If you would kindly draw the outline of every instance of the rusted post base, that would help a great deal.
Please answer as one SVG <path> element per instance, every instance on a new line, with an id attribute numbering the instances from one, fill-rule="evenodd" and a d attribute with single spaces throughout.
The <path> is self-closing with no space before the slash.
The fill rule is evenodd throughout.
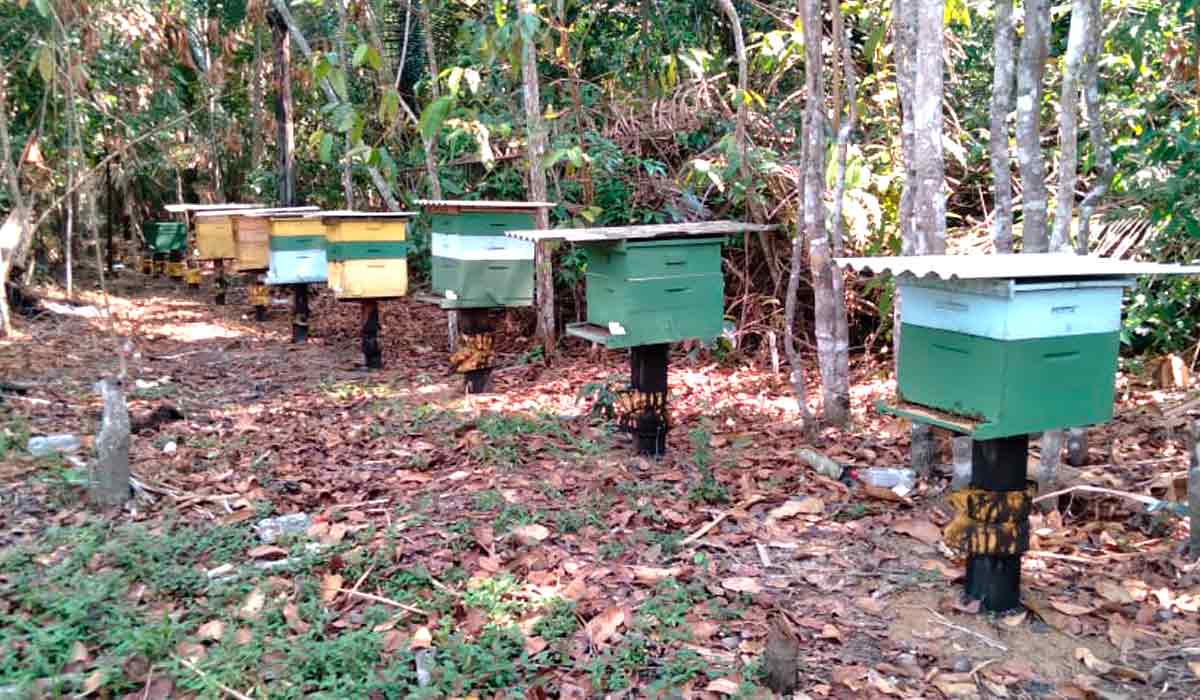
<path id="1" fill-rule="evenodd" d="M 225 275 L 224 260 L 216 260 L 215 296 L 214 301 L 216 305 L 225 305 L 228 285 L 228 281 Z"/>
<path id="2" fill-rule="evenodd" d="M 670 428 L 667 407 L 669 344 L 655 344 L 631 347 L 631 381 L 630 402 L 625 408 L 626 413 L 622 418 L 622 427 L 632 433 L 638 454 L 659 457 L 665 453 L 667 434 Z"/>
<path id="3" fill-rule="evenodd" d="M 368 370 L 379 369 L 383 368 L 382 357 L 382 352 L 378 337 L 380 329 L 379 307 L 377 300 L 366 300 L 361 302 L 363 324 L 361 334 L 365 365 Z"/>
<path id="4" fill-rule="evenodd" d="M 1029 439 L 1026 435 L 989 440 L 975 441 L 973 445 L 971 486 L 979 490 L 998 493 L 1019 492 L 1027 490 L 1027 466 Z M 965 593 L 969 598 L 979 600 L 983 610 L 991 612 L 1006 612 L 1020 607 L 1021 553 L 1013 555 L 969 555 L 967 561 Z M 991 549 L 998 551 L 1004 549 L 1022 551 L 1027 547 L 1027 534 L 1026 544 L 997 542 Z M 1028 532 L 1028 514 L 1025 513 L 1024 529 Z"/>
<path id="5" fill-rule="evenodd" d="M 269 294 L 266 286 L 258 279 L 256 275 L 251 275 L 249 285 L 247 286 L 249 302 L 254 308 L 255 321 L 262 322 L 266 319 L 269 302 Z"/>
<path id="6" fill-rule="evenodd" d="M 292 286 L 293 294 L 292 343 L 305 343 L 308 335 L 310 313 L 309 308 L 309 288 L 307 284 L 296 284 Z"/>
<path id="7" fill-rule="evenodd" d="M 458 312 L 458 325 L 461 335 L 458 340 L 456 351 L 450 356 L 450 361 L 456 371 L 463 375 L 465 388 L 468 394 L 491 393 L 493 386 L 492 376 L 493 372 L 492 360 L 493 356 L 495 322 L 490 309 L 463 309 Z"/>

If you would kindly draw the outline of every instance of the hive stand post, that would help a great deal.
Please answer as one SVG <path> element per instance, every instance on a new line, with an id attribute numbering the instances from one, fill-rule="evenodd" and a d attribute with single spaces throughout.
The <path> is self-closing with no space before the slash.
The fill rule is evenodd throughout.
<path id="1" fill-rule="evenodd" d="M 365 365 L 368 370 L 382 368 L 382 353 L 378 336 L 380 328 L 379 307 L 377 300 L 365 300 L 361 302 L 363 324 L 361 333 L 362 341 L 362 349 L 365 360 Z"/>
<path id="2" fill-rule="evenodd" d="M 225 305 L 228 283 L 225 273 L 224 260 L 220 259 L 215 262 L 216 273 L 215 286 L 215 296 L 214 301 L 216 305 Z"/>
<path id="3" fill-rule="evenodd" d="M 1016 554 L 997 555 L 983 554 L 967 555 L 966 593 L 969 598 L 980 600 L 982 609 L 991 612 L 1005 612 L 1018 608 L 1020 604 L 1021 553 L 1028 548 L 1029 509 L 1027 500 L 1020 512 L 998 515 L 989 519 L 993 524 L 997 521 L 1013 523 L 1021 535 L 994 542 L 988 547 L 994 551 L 1001 550 L 1016 551 Z M 974 442 L 971 486 L 974 490 L 999 494 L 1025 492 L 1027 488 L 1027 463 L 1029 443 L 1028 434 Z M 993 532 L 1002 532 L 997 526 Z"/>
<path id="4" fill-rule="evenodd" d="M 292 285 L 293 299 L 292 339 L 293 343 L 305 343 L 307 338 L 309 325 L 309 286 L 303 283 Z"/>
<path id="5" fill-rule="evenodd" d="M 201 270 L 197 262 L 185 263 L 188 265 L 185 270 L 185 277 L 189 291 L 198 291 L 200 287 L 201 274 Z"/>
<path id="6" fill-rule="evenodd" d="M 489 393 L 492 389 L 493 357 L 495 322 L 490 309 L 481 308 L 459 310 L 458 317 L 460 334 L 455 352 L 451 354 L 449 361 L 457 372 L 464 375 L 467 394 Z"/>
<path id="7" fill-rule="evenodd" d="M 250 304 L 254 307 L 255 321 L 260 322 L 265 321 L 269 302 L 269 295 L 266 287 L 259 278 L 258 273 L 251 273 L 248 277 L 248 295 Z"/>
<path id="8" fill-rule="evenodd" d="M 669 344 L 659 344 L 635 346 L 631 348 L 631 388 L 632 400 L 622 421 L 623 426 L 633 434 L 637 453 L 658 457 L 665 452 L 667 433 L 669 429 L 669 417 L 667 406 Z"/>

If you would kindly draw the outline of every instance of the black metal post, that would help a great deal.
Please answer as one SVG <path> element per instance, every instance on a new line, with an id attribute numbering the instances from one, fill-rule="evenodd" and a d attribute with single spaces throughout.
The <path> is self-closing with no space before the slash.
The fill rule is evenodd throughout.
<path id="1" fill-rule="evenodd" d="M 477 352 L 482 352 L 485 356 L 478 358 L 484 365 L 464 371 L 466 390 L 469 394 L 489 393 L 493 387 L 493 368 L 491 362 L 491 346 L 495 325 L 491 310 L 486 309 L 464 309 L 459 311 L 459 329 L 462 336 L 481 339 L 486 338 L 486 349 L 476 348 Z M 461 339 L 459 352 L 472 352 L 472 348 L 464 348 Z"/>
<path id="2" fill-rule="evenodd" d="M 361 335 L 362 339 L 362 349 L 365 360 L 366 369 L 382 369 L 382 352 L 378 336 L 380 328 L 379 307 L 377 300 L 365 300 L 361 303 L 363 322 Z"/>
<path id="3" fill-rule="evenodd" d="M 214 301 L 216 305 L 225 305 L 228 283 L 225 273 L 223 258 L 215 261 L 216 275 L 215 285 L 216 289 Z"/>
<path id="4" fill-rule="evenodd" d="M 638 407 L 635 415 L 629 417 L 629 426 L 634 434 L 635 444 L 639 454 L 659 456 L 665 452 L 667 434 L 669 427 L 666 403 L 668 378 L 669 344 L 655 344 L 631 347 L 631 386 L 634 394 L 641 397 L 642 404 Z"/>
<path id="5" fill-rule="evenodd" d="M 1001 493 L 1024 491 L 1026 487 L 1029 440 L 1028 434 L 990 440 L 974 441 L 973 448 L 972 487 L 984 491 Z M 969 598 L 980 600 L 982 609 L 991 612 L 1005 612 L 1020 607 L 1021 554 L 1011 556 L 969 555 L 967 559 L 966 594 Z M 1025 544 L 1016 548 L 1022 552 L 1027 546 L 1027 534 Z M 1026 512 L 1024 525 L 1027 533 L 1028 517 Z"/>
<path id="6" fill-rule="evenodd" d="M 292 322 L 293 338 L 293 343 L 305 343 L 308 333 L 310 312 L 309 311 L 309 288 L 307 284 L 292 284 L 293 294 L 293 318 Z"/>

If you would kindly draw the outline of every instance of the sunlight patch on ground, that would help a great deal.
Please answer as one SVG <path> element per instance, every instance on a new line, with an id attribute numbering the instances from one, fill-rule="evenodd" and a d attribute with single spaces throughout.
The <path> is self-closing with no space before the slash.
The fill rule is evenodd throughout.
<path id="1" fill-rule="evenodd" d="M 218 339 L 229 339 L 242 337 L 243 333 L 215 323 L 203 322 L 185 322 L 183 323 L 169 323 L 143 327 L 144 330 L 161 334 L 174 340 L 189 342 Z"/>

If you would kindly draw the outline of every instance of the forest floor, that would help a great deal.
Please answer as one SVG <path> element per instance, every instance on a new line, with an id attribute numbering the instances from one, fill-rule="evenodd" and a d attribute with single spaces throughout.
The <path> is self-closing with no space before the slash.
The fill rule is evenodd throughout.
<path id="1" fill-rule="evenodd" d="M 79 299 L 112 315 L 80 314 L 59 300 L 56 312 L 18 323 L 21 337 L 0 347 L 0 468 L 0 697 L 87 695 L 98 697 L 528 697 L 766 697 L 761 658 L 772 624 L 799 637 L 799 698 L 1091 698 L 1200 697 L 1200 569 L 1183 554 L 1186 524 L 1122 498 L 1076 494 L 1037 516 L 1024 570 L 1025 611 L 995 618 L 960 603 L 962 564 L 941 543 L 947 475 L 927 479 L 907 498 L 820 476 L 795 457 L 809 446 L 850 468 L 904 463 L 909 427 L 870 407 L 892 389 L 883 370 L 856 367 L 852 427 L 824 431 L 811 443 L 796 427 L 796 404 L 786 377 L 757 366 L 675 354 L 671 371 L 673 426 L 665 458 L 644 460 L 578 397 L 584 385 L 622 382 L 628 360 L 569 341 L 548 367 L 510 325 L 502 331 L 495 394 L 467 398 L 458 377 L 446 373 L 444 313 L 409 299 L 384 304 L 384 371 L 362 372 L 357 308 L 317 298 L 310 343 L 292 346 L 287 306 L 276 306 L 262 325 L 247 319 L 240 288 L 224 308 L 162 280 L 127 274 L 111 283 L 111 298 L 84 292 Z M 1177 497 L 1187 461 L 1183 427 L 1163 415 L 1189 398 L 1123 371 L 1115 420 L 1093 431 L 1089 464 L 1071 477 L 1079 482 L 1163 498 Z M 136 433 L 131 457 L 140 488 L 131 509 L 107 518 L 86 504 L 87 466 L 80 459 L 34 458 L 23 449 L 30 434 L 69 432 L 83 436 L 86 459 L 100 411 L 94 382 L 119 367 L 114 329 L 132 338 L 126 387 L 135 421 L 169 405 L 185 416 Z M 292 512 L 310 515 L 307 529 L 265 544 L 253 527 L 260 519 Z"/>

